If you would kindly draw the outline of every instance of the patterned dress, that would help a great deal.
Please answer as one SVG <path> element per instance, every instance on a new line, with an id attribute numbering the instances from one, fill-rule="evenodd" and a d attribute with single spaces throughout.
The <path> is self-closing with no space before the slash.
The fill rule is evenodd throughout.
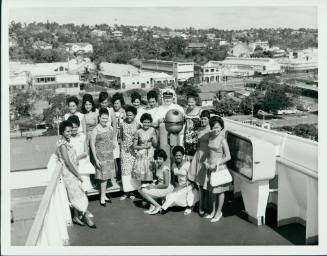
<path id="1" fill-rule="evenodd" d="M 70 171 L 65 163 L 63 156 L 60 150 L 61 146 L 67 147 L 66 148 L 70 161 L 78 172 L 78 165 L 79 167 L 77 155 L 73 145 L 63 138 L 60 138 L 57 143 L 56 156 L 57 154 L 58 159 L 63 165 L 62 175 L 63 179 L 67 192 L 69 200 L 72 206 L 78 210 L 82 212 L 86 212 L 88 205 L 88 200 L 81 183 L 77 177 Z"/>
<path id="2" fill-rule="evenodd" d="M 224 153 L 222 144 L 225 137 L 222 132 L 218 135 L 218 139 L 211 139 L 209 136 L 208 151 L 207 158 L 205 159 L 209 164 L 213 164 L 223 157 Z M 213 187 L 211 186 L 210 181 L 210 176 L 212 172 L 216 171 L 216 166 L 214 169 L 208 168 L 206 169 L 206 173 L 204 177 L 203 189 L 210 191 L 212 193 L 222 193 L 231 189 L 230 188 L 231 183 L 229 183 Z M 225 168 L 222 164 L 220 168 Z"/>
<path id="3" fill-rule="evenodd" d="M 200 114 L 201 110 L 199 107 L 199 111 L 196 114 L 192 115 L 185 114 L 185 121 L 186 121 L 185 125 L 184 136 L 184 140 L 185 154 L 189 156 L 194 156 L 195 153 L 197 149 L 198 143 L 198 131 L 201 125 Z"/>
<path id="4" fill-rule="evenodd" d="M 123 190 L 126 192 L 137 190 L 140 184 L 131 176 L 135 160 L 136 155 L 133 146 L 135 135 L 139 126 L 139 124 L 135 121 L 128 123 L 124 121 L 121 125 L 121 140 L 122 138 L 121 145 L 121 158 L 122 174 L 122 178 Z"/>
<path id="5" fill-rule="evenodd" d="M 113 153 L 113 131 L 112 127 L 109 126 L 107 131 L 99 131 L 99 126 L 98 126 L 94 129 L 96 134 L 95 143 L 95 147 L 96 155 L 99 161 L 100 161 L 101 167 L 99 170 L 97 167 L 95 178 L 101 180 L 107 180 L 112 178 L 115 177 L 115 167 Z"/>
<path id="6" fill-rule="evenodd" d="M 198 132 L 198 147 L 196 152 L 192 160 L 190 168 L 188 175 L 188 179 L 192 181 L 197 183 L 198 185 L 203 186 L 206 174 L 206 170 L 203 163 L 205 161 L 208 149 L 209 136 L 210 128 L 209 126 L 205 127 L 201 127 Z"/>
<path id="7" fill-rule="evenodd" d="M 154 154 L 154 150 L 153 145 L 150 149 L 146 149 L 136 150 L 136 157 L 133 170 L 132 172 L 132 176 L 136 179 L 140 181 L 152 181 L 153 179 L 153 173 L 155 170 L 153 159 Z M 150 142 L 152 142 L 152 139 L 155 134 L 155 132 L 154 128 L 150 127 L 148 130 L 140 129 L 136 132 L 135 140 L 137 140 L 139 146 L 143 146 Z"/>
<path id="8" fill-rule="evenodd" d="M 116 111 L 115 112 L 113 108 L 110 108 L 109 112 L 111 118 L 111 115 L 115 116 L 116 120 L 117 136 L 117 144 L 114 150 L 114 157 L 115 159 L 119 159 L 120 157 L 120 144 L 119 140 L 121 136 L 120 135 L 120 125 L 123 123 L 125 116 L 126 115 L 124 110 L 122 108 L 121 111 Z"/>

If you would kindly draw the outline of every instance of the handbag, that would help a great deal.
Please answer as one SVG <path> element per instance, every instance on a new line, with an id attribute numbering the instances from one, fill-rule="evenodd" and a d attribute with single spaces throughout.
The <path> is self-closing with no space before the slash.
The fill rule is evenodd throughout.
<path id="1" fill-rule="evenodd" d="M 221 166 L 218 164 L 215 172 L 211 172 L 210 179 L 210 184 L 213 188 L 214 187 L 232 182 L 232 177 L 229 171 L 226 166 L 227 165 L 223 165 Z"/>

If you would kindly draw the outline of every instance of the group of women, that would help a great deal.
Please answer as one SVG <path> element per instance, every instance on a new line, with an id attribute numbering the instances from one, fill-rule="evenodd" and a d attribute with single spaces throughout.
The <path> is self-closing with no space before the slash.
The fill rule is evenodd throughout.
<path id="1" fill-rule="evenodd" d="M 120 200 L 133 199 L 138 195 L 143 199 L 144 205 L 148 202 L 150 206 L 144 213 L 151 215 L 166 211 L 170 207 L 175 205 L 185 207 L 184 215 L 190 214 L 196 202 L 199 201 L 199 215 L 205 218 L 210 218 L 212 222 L 219 221 L 222 216 L 222 208 L 224 201 L 224 192 L 230 189 L 230 183 L 214 187 L 210 186 L 210 175 L 224 165 L 230 158 L 229 148 L 224 136 L 224 122 L 220 117 L 216 116 L 211 117 L 209 112 L 198 107 L 198 93 L 188 93 L 187 98 L 187 106 L 185 110 L 176 103 L 176 96 L 173 90 L 166 89 L 161 95 L 154 90 L 147 92 L 147 106 L 143 108 L 141 95 L 136 92 L 132 93 L 131 98 L 132 105 L 125 106 L 124 98 L 121 93 L 114 94 L 111 99 L 111 106 L 109 109 L 109 96 L 107 92 L 100 92 L 98 110 L 91 94 L 84 94 L 80 113 L 78 109 L 79 101 L 77 97 L 69 97 L 67 101 L 68 111 L 59 129 L 61 136 L 57 143 L 56 155 L 63 166 L 63 179 L 65 183 L 70 204 L 73 210 L 73 222 L 95 228 L 92 213 L 88 211 L 88 201 L 86 192 L 93 188 L 90 178 L 93 174 L 99 185 L 100 197 L 100 204 L 105 207 L 107 202 L 112 202 L 107 192 L 108 180 L 113 185 L 121 182 L 123 193 Z M 181 136 L 181 145 L 175 146 L 172 150 L 173 157 L 171 166 L 166 162 L 170 149 L 160 132 L 163 128 L 165 115 L 170 109 L 177 109 L 184 115 L 185 123 Z M 159 107 L 158 101 L 163 102 Z"/>

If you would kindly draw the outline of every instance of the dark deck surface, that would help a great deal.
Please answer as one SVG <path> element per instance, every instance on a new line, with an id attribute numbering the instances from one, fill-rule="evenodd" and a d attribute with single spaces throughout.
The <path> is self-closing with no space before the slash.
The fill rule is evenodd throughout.
<path id="1" fill-rule="evenodd" d="M 298 224 L 293 224 L 278 228 L 276 226 L 276 212 L 268 208 L 266 218 L 267 224 L 259 227 L 247 221 L 241 198 L 233 200 L 231 194 L 227 194 L 223 210 L 224 216 L 218 223 L 212 223 L 207 219 L 202 218 L 195 212 L 188 216 L 184 216 L 182 208 L 173 208 L 164 215 L 148 215 L 143 213 L 144 209 L 139 199 L 133 201 L 129 199 L 122 201 L 119 200 L 119 192 L 112 195 L 113 204 L 109 204 L 105 207 L 100 206 L 97 196 L 90 198 L 89 210 L 93 213 L 97 227 L 96 229 L 74 225 L 69 229 L 70 244 L 78 246 L 108 246 L 137 245 L 141 246 L 150 245 L 304 245 L 305 241 L 305 228 Z"/>

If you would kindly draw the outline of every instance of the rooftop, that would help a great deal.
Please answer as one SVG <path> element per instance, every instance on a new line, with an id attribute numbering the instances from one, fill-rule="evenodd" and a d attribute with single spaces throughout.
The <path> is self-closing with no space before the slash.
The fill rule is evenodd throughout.
<path id="1" fill-rule="evenodd" d="M 107 75 L 119 77 L 129 75 L 138 75 L 140 71 L 139 69 L 131 65 L 127 64 L 118 64 L 114 63 L 102 62 L 100 65 L 101 73 L 105 75 Z"/>
<path id="2" fill-rule="evenodd" d="M 237 57 L 228 57 L 224 60 L 219 62 L 222 64 L 230 64 L 243 65 L 241 64 L 248 65 L 250 64 L 255 65 L 264 65 L 270 62 L 274 62 L 278 63 L 273 59 L 269 58 L 255 58 Z"/>
<path id="3" fill-rule="evenodd" d="M 55 151 L 56 147 L 57 136 L 40 136 L 38 137 L 32 137 L 32 139 L 22 138 L 12 138 L 10 141 L 10 171 L 32 170 L 37 169 L 46 168 L 50 157 Z"/>

